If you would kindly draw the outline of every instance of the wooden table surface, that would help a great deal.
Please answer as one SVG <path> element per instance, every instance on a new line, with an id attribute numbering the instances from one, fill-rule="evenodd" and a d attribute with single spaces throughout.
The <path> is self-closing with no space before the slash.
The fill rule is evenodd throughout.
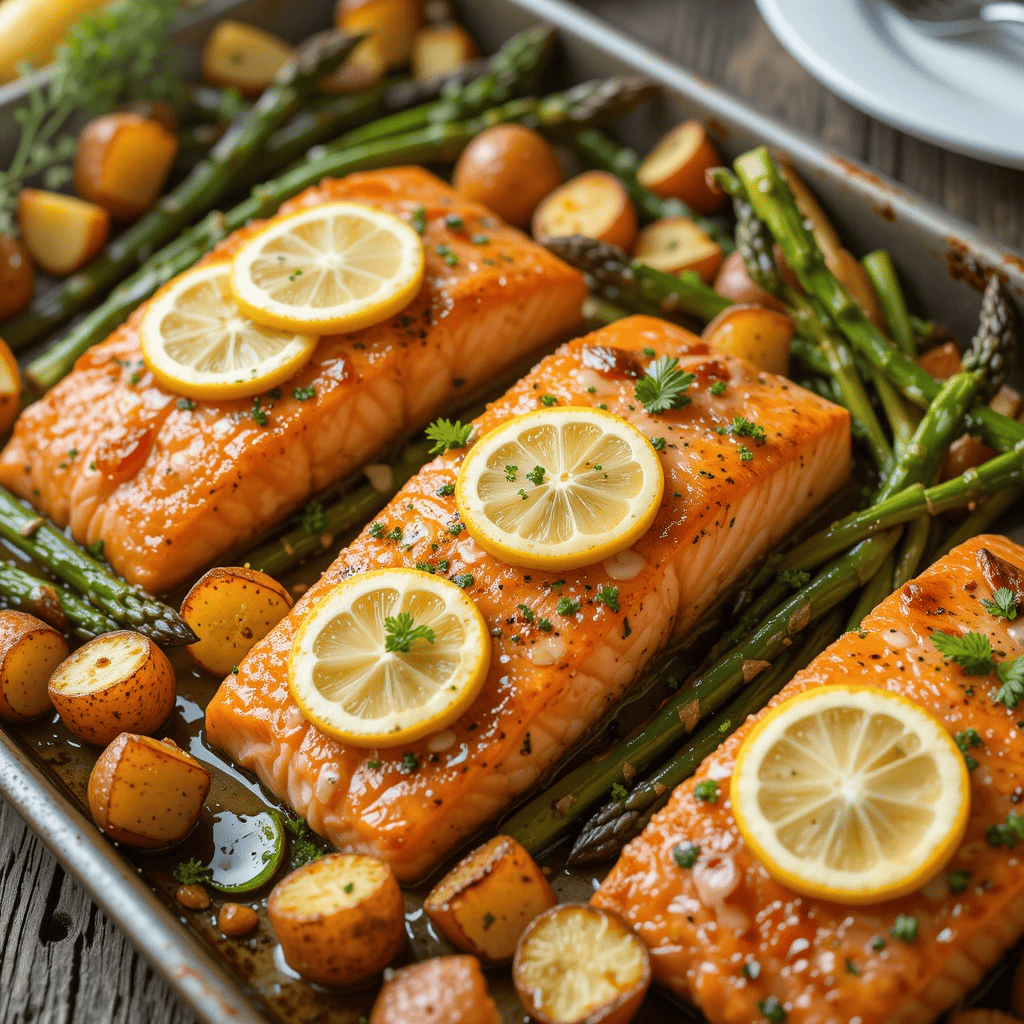
<path id="1" fill-rule="evenodd" d="M 872 165 L 1012 247 L 1024 248 L 1024 174 L 987 165 L 909 138 L 861 114 L 817 84 L 786 53 L 759 16 L 752 0 L 587 0 L 582 5 L 703 76 L 713 80 L 770 115 Z M 193 1024 L 194 1018 L 8 807 L 0 803 L 0 1024 L 106 1024 Z"/>

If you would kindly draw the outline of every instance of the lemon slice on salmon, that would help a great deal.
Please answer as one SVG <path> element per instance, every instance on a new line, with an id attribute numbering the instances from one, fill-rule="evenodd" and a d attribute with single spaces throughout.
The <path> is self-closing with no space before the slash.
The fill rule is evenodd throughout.
<path id="1" fill-rule="evenodd" d="M 230 286 L 241 309 L 256 322 L 286 330 L 324 334 L 350 332 L 385 320 L 408 305 L 422 285 L 425 258 L 420 237 L 409 225 L 389 213 L 354 202 L 331 202 L 274 219 L 249 239 L 234 256 Z"/>
<path id="2" fill-rule="evenodd" d="M 140 337 L 143 358 L 156 379 L 171 391 L 195 399 L 227 399 L 257 395 L 287 380 L 311 357 L 319 337 L 270 328 L 254 323 L 238 309 L 231 295 L 228 282 L 230 266 L 225 262 L 214 262 L 182 274 L 153 298 L 141 322 Z"/>
<path id="3" fill-rule="evenodd" d="M 798 893 L 843 903 L 860 904 L 898 898 L 922 887 L 941 870 L 963 839 L 970 807 L 970 785 L 964 756 L 940 721 L 907 698 L 876 687 L 830 685 L 813 688 L 779 704 L 758 722 L 739 748 L 730 786 L 732 811 L 743 839 L 773 877 Z"/>
<path id="4" fill-rule="evenodd" d="M 294 639 L 288 665 L 289 688 L 306 718 L 322 731 L 352 745 L 372 748 L 397 746 L 446 728 L 470 706 L 484 684 L 490 662 L 491 640 L 483 615 L 461 588 L 446 579 L 414 569 L 394 568 L 372 571 L 349 578 L 329 590 L 305 617 Z"/>
<path id="5" fill-rule="evenodd" d="M 555 571 L 592 564 L 631 547 L 650 527 L 660 507 L 664 486 L 664 475 L 660 460 L 645 436 L 627 421 L 606 411 L 589 408 L 561 407 L 526 413 L 501 424 L 478 441 L 464 459 L 456 482 L 456 499 L 462 520 L 476 544 L 505 563 Z"/>

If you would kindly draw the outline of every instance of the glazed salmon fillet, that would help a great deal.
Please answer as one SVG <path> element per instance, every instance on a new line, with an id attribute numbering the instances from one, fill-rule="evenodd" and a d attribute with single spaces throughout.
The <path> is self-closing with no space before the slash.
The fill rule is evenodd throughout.
<path id="1" fill-rule="evenodd" d="M 423 206 L 426 274 L 420 293 L 400 315 L 357 332 L 321 339 L 310 362 L 274 393 L 254 399 L 185 402 L 156 383 L 142 362 L 137 329 L 145 304 L 113 335 L 84 354 L 68 377 L 22 414 L 0 459 L 0 483 L 26 499 L 82 543 L 103 541 L 105 558 L 128 580 L 156 593 L 167 590 L 228 551 L 243 546 L 336 479 L 356 469 L 395 437 L 427 422 L 450 403 L 550 341 L 566 336 L 578 326 L 585 287 L 581 274 L 478 205 L 459 200 L 449 186 L 419 167 L 404 167 L 326 180 L 281 207 L 281 213 L 334 200 L 363 201 L 409 220 Z M 259 224 L 237 231 L 203 262 L 228 260 Z M 456 231 L 445 223 L 447 215 L 459 215 L 463 226 Z"/>
<path id="2" fill-rule="evenodd" d="M 1024 794 L 1024 749 L 1019 724 L 1024 705 L 1013 710 L 994 700 L 998 678 L 966 675 L 928 640 L 935 630 L 958 635 L 974 630 L 989 637 L 999 662 L 1024 653 L 1024 619 L 996 618 L 982 604 L 994 591 L 982 568 L 982 550 L 1024 571 L 1024 549 L 999 536 L 981 536 L 966 542 L 883 602 L 862 623 L 862 634 L 847 632 L 788 684 L 768 707 L 812 687 L 837 682 L 880 686 L 909 698 L 939 717 L 951 734 L 976 728 L 983 745 L 971 748 L 971 812 L 967 832 L 956 854 L 936 879 L 908 897 L 868 906 L 853 906 L 800 896 L 772 879 L 741 840 L 726 797 L 712 803 L 695 800 L 693 786 L 710 777 L 726 796 L 737 749 L 760 715 L 750 719 L 674 791 L 670 802 L 626 849 L 592 901 L 625 917 L 649 946 L 656 979 L 701 1010 L 711 1024 L 748 1024 L 764 1020 L 757 1003 L 773 995 L 783 1006 L 788 1024 L 927 1024 L 965 995 L 1024 930 L 1024 862 L 1016 851 L 991 846 L 985 839 L 988 827 L 1005 822 Z M 696 842 L 702 851 L 693 870 L 682 870 L 672 859 L 675 845 Z M 889 934 L 899 914 L 917 919 L 917 940 L 903 941 Z"/>
<path id="3" fill-rule="evenodd" d="M 846 411 L 738 359 L 715 356 L 693 334 L 651 317 L 631 317 L 559 348 L 475 421 L 479 436 L 516 414 L 551 405 L 604 406 L 635 424 L 646 436 L 664 438 L 665 498 L 654 525 L 630 551 L 585 568 L 554 573 L 516 568 L 490 557 L 461 529 L 452 488 L 461 459 L 459 450 L 440 456 L 410 481 L 375 522 L 341 555 L 289 614 L 222 684 L 206 713 L 207 738 L 258 777 L 340 850 L 370 852 L 386 859 L 403 881 L 421 877 L 463 839 L 533 786 L 586 729 L 600 720 L 670 637 L 683 633 L 715 596 L 841 483 L 849 473 L 849 423 Z M 460 583 L 482 611 L 494 638 L 490 672 L 480 697 L 452 727 L 407 747 L 375 752 L 344 745 L 309 724 L 288 692 L 286 663 L 297 628 L 314 603 L 340 580 L 373 568 L 426 565 Z M 633 395 L 634 378 L 656 355 L 680 358 L 679 368 L 696 374 L 689 406 L 649 417 Z M 764 443 L 720 433 L 737 416 L 764 426 Z M 617 588 L 617 609 L 594 599 L 601 586 Z M 721 396 L 709 391 L 715 381 L 728 382 Z"/>

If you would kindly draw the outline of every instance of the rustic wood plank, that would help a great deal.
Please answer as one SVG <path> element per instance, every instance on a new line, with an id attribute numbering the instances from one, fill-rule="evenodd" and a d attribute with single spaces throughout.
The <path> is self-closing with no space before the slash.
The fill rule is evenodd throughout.
<path id="1" fill-rule="evenodd" d="M 872 165 L 1006 243 L 1020 248 L 1024 239 L 1024 174 L 987 165 L 909 138 L 855 110 L 809 77 L 776 41 L 756 11 L 753 0 L 709 3 L 704 0 L 584 0 L 583 6 L 703 76 L 741 96 L 758 109 Z M 10 1024 L 37 1022 L 68 1024 L 150 1024 L 194 1024 L 194 1018 L 12 812 L 0 802 L 0 1021 Z"/>

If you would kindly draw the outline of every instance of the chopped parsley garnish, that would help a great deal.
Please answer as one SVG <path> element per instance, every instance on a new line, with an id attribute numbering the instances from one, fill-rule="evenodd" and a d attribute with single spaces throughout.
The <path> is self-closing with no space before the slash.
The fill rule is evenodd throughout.
<path id="1" fill-rule="evenodd" d="M 538 627 L 545 632 L 551 631 L 553 627 L 549 620 L 546 618 L 540 618 L 537 622 Z"/>
<path id="2" fill-rule="evenodd" d="M 433 644 L 436 638 L 435 632 L 430 628 L 424 625 L 415 625 L 412 614 L 408 612 L 401 612 L 394 616 L 385 617 L 384 623 L 386 635 L 385 648 L 386 652 L 409 652 L 412 644 L 415 640 L 422 639 Z"/>
<path id="3" fill-rule="evenodd" d="M 180 885 L 194 885 L 209 882 L 212 878 L 212 870 L 195 858 L 186 861 L 180 862 L 173 868 L 173 877 Z"/>
<path id="4" fill-rule="evenodd" d="M 293 283 L 299 275 L 300 277 L 302 273 L 302 268 L 296 268 L 294 272 L 288 276 L 288 280 Z"/>
<path id="5" fill-rule="evenodd" d="M 465 525 L 461 522 L 456 521 L 449 524 L 448 523 L 447 530 L 452 536 L 457 536 L 465 529 Z"/>
<path id="6" fill-rule="evenodd" d="M 967 675 L 986 675 L 995 669 L 992 647 L 987 637 L 980 633 L 972 632 L 959 636 L 937 631 L 931 635 L 931 641 L 946 658 L 957 663 Z"/>
<path id="7" fill-rule="evenodd" d="M 426 230 L 426 211 L 424 205 L 418 205 L 412 210 L 411 223 L 414 229 L 421 234 Z"/>
<path id="8" fill-rule="evenodd" d="M 1001 684 L 995 696 L 995 700 L 1010 709 L 1015 708 L 1024 697 L 1024 655 L 1015 659 L 1002 662 L 997 666 L 997 671 Z"/>
<path id="9" fill-rule="evenodd" d="M 104 554 L 104 539 L 98 539 L 98 540 L 87 545 L 86 544 L 86 549 L 89 554 L 97 558 L 102 558 Z"/>
<path id="10" fill-rule="evenodd" d="M 554 395 L 547 394 L 540 396 L 540 402 L 543 407 L 551 407 L 557 405 L 557 399 Z"/>
<path id="11" fill-rule="evenodd" d="M 476 245 L 487 245 L 490 240 L 488 235 L 480 233 L 482 234 L 474 234 L 471 238 L 471 242 Z"/>
<path id="12" fill-rule="evenodd" d="M 342 888 L 346 894 L 351 894 L 354 890 L 354 882 L 349 882 Z"/>
<path id="13" fill-rule="evenodd" d="M 770 996 L 757 1002 L 758 1009 L 765 1018 L 772 1024 L 783 1024 L 787 1019 L 787 1014 L 780 1001 L 774 996 Z"/>
<path id="14" fill-rule="evenodd" d="M 142 377 L 141 373 L 138 371 L 134 371 L 130 376 L 129 381 L 132 386 L 137 385 L 141 381 Z"/>
<path id="15" fill-rule="evenodd" d="M 738 450 L 742 461 L 749 461 L 753 459 L 753 452 L 743 444 L 740 444 Z"/>
<path id="16" fill-rule="evenodd" d="M 267 425 L 268 421 L 267 411 L 261 407 L 261 399 L 258 395 L 254 400 L 250 414 L 252 418 L 259 426 L 264 427 Z"/>
<path id="17" fill-rule="evenodd" d="M 454 494 L 455 488 L 453 483 L 446 483 L 439 487 L 436 492 L 437 496 L 446 497 Z"/>
<path id="18" fill-rule="evenodd" d="M 957 894 L 965 890 L 971 878 L 971 872 L 966 870 L 953 870 L 947 876 L 947 882 L 951 893 Z"/>
<path id="19" fill-rule="evenodd" d="M 713 383 L 710 388 L 710 392 L 712 395 L 719 396 L 724 394 L 727 388 L 727 381 L 718 380 Z"/>
<path id="20" fill-rule="evenodd" d="M 514 482 L 516 479 L 516 475 L 518 471 L 518 466 L 511 464 L 507 464 L 505 467 L 505 476 L 507 482 Z"/>
<path id="21" fill-rule="evenodd" d="M 651 347 L 645 347 L 642 351 L 643 357 L 653 359 L 656 355 L 656 350 Z"/>
<path id="22" fill-rule="evenodd" d="M 408 773 L 416 771 L 419 766 L 419 760 L 416 754 L 412 752 L 407 752 L 403 754 L 402 763 L 402 769 Z"/>
<path id="23" fill-rule="evenodd" d="M 718 786 L 717 781 L 710 779 L 704 779 L 695 786 L 693 791 L 696 798 L 703 801 L 711 803 L 715 803 L 718 795 Z"/>
<path id="24" fill-rule="evenodd" d="M 472 424 L 464 424 L 457 420 L 453 422 L 443 418 L 440 418 L 427 427 L 425 432 L 427 438 L 435 443 L 430 450 L 430 454 L 444 453 L 450 450 L 466 446 L 474 428 Z"/>
<path id="25" fill-rule="evenodd" d="M 1017 603 L 1015 593 L 1008 588 L 1000 588 L 994 592 L 992 601 L 982 599 L 981 604 L 991 614 L 997 617 L 1001 617 L 1011 621 L 1015 620 L 1017 616 Z"/>
<path id="26" fill-rule="evenodd" d="M 779 582 L 787 585 L 794 589 L 798 589 L 806 585 L 810 579 L 810 573 L 804 570 L 784 569 L 777 574 L 777 578 Z"/>
<path id="27" fill-rule="evenodd" d="M 465 589 L 472 585 L 474 581 L 473 575 L 468 573 L 457 574 L 450 577 L 451 582 L 463 589 Z"/>
<path id="28" fill-rule="evenodd" d="M 545 471 L 544 467 L 536 465 L 531 471 L 526 474 L 526 478 L 536 486 L 541 485 L 544 479 Z"/>
<path id="29" fill-rule="evenodd" d="M 302 527 L 305 533 L 312 535 L 323 533 L 327 527 L 327 521 L 323 505 L 315 501 L 310 501 L 303 511 L 301 521 Z"/>
<path id="30" fill-rule="evenodd" d="M 666 439 L 663 437 L 650 438 L 650 442 L 655 451 L 661 451 L 665 449 L 666 445 Z"/>
<path id="31" fill-rule="evenodd" d="M 492 926 L 496 919 L 494 915 L 488 911 L 485 914 L 483 918 L 483 927 L 485 931 L 489 929 Z"/>
<path id="32" fill-rule="evenodd" d="M 618 592 L 618 588 L 604 585 L 599 586 L 595 596 L 596 601 L 605 605 L 613 612 L 619 612 Z"/>
<path id="33" fill-rule="evenodd" d="M 535 620 L 535 614 L 533 610 L 524 604 L 519 604 L 517 607 L 525 621 L 532 624 Z"/>
<path id="34" fill-rule="evenodd" d="M 860 976 L 860 969 L 854 962 L 847 958 L 845 960 L 845 968 L 848 973 L 854 976 Z"/>
<path id="35" fill-rule="evenodd" d="M 417 561 L 414 566 L 416 570 L 425 572 L 431 574 L 436 574 L 436 567 L 428 562 L 422 561 Z"/>
<path id="36" fill-rule="evenodd" d="M 373 770 L 377 770 L 381 768 L 381 761 L 376 759 L 372 759 L 367 761 L 367 767 Z"/>
<path id="37" fill-rule="evenodd" d="M 896 918 L 890 933 L 896 939 L 909 943 L 917 940 L 918 930 L 918 923 L 915 917 L 908 915 L 899 914 Z"/>
<path id="38" fill-rule="evenodd" d="M 741 969 L 743 976 L 750 980 L 756 980 L 760 975 L 761 971 L 761 967 L 759 962 L 755 960 L 751 960 L 744 963 Z"/>
<path id="39" fill-rule="evenodd" d="M 396 526 L 386 534 L 386 538 L 393 541 L 400 542 L 403 540 L 403 531 L 401 527 Z"/>
<path id="40" fill-rule="evenodd" d="M 309 400 L 316 397 L 317 392 L 315 387 L 311 385 L 304 387 L 297 387 L 293 389 L 293 398 L 300 402 Z"/>
<path id="41" fill-rule="evenodd" d="M 445 223 L 447 227 L 454 231 L 458 231 L 462 229 L 464 225 L 461 216 L 457 214 L 450 214 L 445 217 Z"/>
<path id="42" fill-rule="evenodd" d="M 371 524 L 368 531 L 370 536 L 373 538 L 378 538 L 382 536 L 386 529 L 385 525 L 379 521 Z"/>
<path id="43" fill-rule="evenodd" d="M 195 404 L 193 400 L 186 398 L 179 398 L 176 402 L 176 408 L 180 411 L 191 411 L 195 409 Z"/>
<path id="44" fill-rule="evenodd" d="M 979 734 L 976 729 L 972 727 L 957 733 L 954 738 L 958 747 L 964 755 L 968 770 L 972 770 L 978 766 L 978 762 L 969 753 L 970 749 L 981 746 L 983 742 Z"/>
<path id="45" fill-rule="evenodd" d="M 580 600 L 564 596 L 559 598 L 556 608 L 556 612 L 560 615 L 567 616 L 575 615 L 580 610 Z"/>
<path id="46" fill-rule="evenodd" d="M 690 403 L 691 399 L 684 392 L 696 379 L 695 375 L 678 369 L 678 358 L 661 357 L 650 364 L 644 377 L 637 381 L 634 388 L 635 398 L 644 405 L 645 410 L 650 414 L 657 414 L 673 409 L 680 409 Z"/>
<path id="47" fill-rule="evenodd" d="M 324 848 L 315 839 L 305 820 L 297 818 L 285 818 L 284 823 L 291 834 L 290 844 L 291 854 L 290 865 L 293 869 L 302 866 L 323 856 L 325 852 Z"/>
<path id="48" fill-rule="evenodd" d="M 870 945 L 871 949 L 877 952 L 886 948 L 887 943 L 884 937 L 880 936 L 876 936 L 871 941 Z"/>
<path id="49" fill-rule="evenodd" d="M 1012 849 L 1018 841 L 1024 841 L 1024 816 L 1009 811 L 1004 824 L 996 824 L 988 827 L 986 831 L 986 838 L 990 846 L 997 848 L 1004 845 Z"/>
<path id="50" fill-rule="evenodd" d="M 524 501 L 529 499 L 525 489 L 521 488 L 516 492 Z"/>
<path id="51" fill-rule="evenodd" d="M 755 423 L 743 417 L 735 417 L 730 424 L 716 428 L 716 433 L 723 435 L 729 434 L 739 437 L 749 437 L 758 444 L 763 444 L 766 439 L 766 434 L 763 428 Z"/>
<path id="52" fill-rule="evenodd" d="M 686 843 L 677 845 L 673 849 L 673 858 L 675 862 L 680 868 L 688 870 L 694 866 L 699 856 L 700 847 L 697 843 L 687 842 Z"/>
<path id="53" fill-rule="evenodd" d="M 446 244 L 440 244 L 435 247 L 436 253 L 441 256 L 445 264 L 449 266 L 455 266 L 458 262 L 458 257 Z"/>
<path id="54" fill-rule="evenodd" d="M 611 788 L 611 797 L 613 801 L 619 802 L 623 802 L 628 798 L 629 793 L 625 786 L 620 783 L 614 783 Z"/>

